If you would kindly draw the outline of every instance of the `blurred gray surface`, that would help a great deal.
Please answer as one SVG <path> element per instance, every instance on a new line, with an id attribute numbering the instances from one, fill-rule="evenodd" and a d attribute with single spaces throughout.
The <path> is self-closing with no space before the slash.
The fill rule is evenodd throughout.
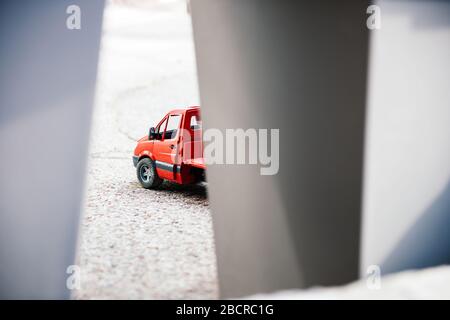
<path id="1" fill-rule="evenodd" d="M 66 268 L 73 263 L 78 229 L 91 111 L 94 95 L 98 53 L 104 1 L 2 1 L 0 8 L 0 181 L 0 298 L 67 298 L 69 294 L 66 288 Z M 67 30 L 66 25 L 66 7 L 73 4 L 79 5 L 81 9 L 81 30 Z"/>
<path id="2" fill-rule="evenodd" d="M 225 1 L 193 0 L 192 5 L 193 24 L 196 47 L 200 93 L 206 128 L 280 128 L 280 172 L 274 176 L 260 176 L 258 167 L 241 165 L 212 165 L 208 167 L 209 194 L 212 208 L 221 296 L 230 297 L 285 288 L 340 284 L 356 279 L 358 275 L 363 143 L 367 42 L 365 1 L 342 2 L 276 1 Z"/>
<path id="3" fill-rule="evenodd" d="M 450 1 L 377 1 L 381 9 L 382 28 L 371 33 L 368 91 L 368 109 L 364 183 L 364 205 L 361 274 L 365 274 L 368 265 L 379 264 L 383 274 L 413 268 L 420 268 L 450 262 L 450 234 L 447 229 L 450 224 L 450 22 Z"/>

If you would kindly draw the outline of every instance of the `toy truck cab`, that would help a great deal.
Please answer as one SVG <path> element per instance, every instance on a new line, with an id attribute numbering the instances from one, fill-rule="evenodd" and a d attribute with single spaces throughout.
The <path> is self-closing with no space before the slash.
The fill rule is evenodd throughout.
<path id="1" fill-rule="evenodd" d="M 205 172 L 205 166 L 203 156 L 202 132 L 200 112 L 200 107 L 190 107 L 185 109 L 178 109 L 170 111 L 155 127 L 151 127 L 148 135 L 140 139 L 134 151 L 133 162 L 136 169 L 137 177 L 139 181 L 144 188 L 156 188 L 165 180 L 167 180 L 181 184 L 195 183 L 204 180 Z"/>

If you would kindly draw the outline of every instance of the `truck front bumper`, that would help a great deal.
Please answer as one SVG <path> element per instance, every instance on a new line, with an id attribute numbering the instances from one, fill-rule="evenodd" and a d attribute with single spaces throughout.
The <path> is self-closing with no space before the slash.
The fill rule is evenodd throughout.
<path id="1" fill-rule="evenodd" d="M 134 167 L 138 167 L 137 166 L 139 160 L 139 157 L 138 156 L 134 156 L 132 157 L 133 161 Z"/>

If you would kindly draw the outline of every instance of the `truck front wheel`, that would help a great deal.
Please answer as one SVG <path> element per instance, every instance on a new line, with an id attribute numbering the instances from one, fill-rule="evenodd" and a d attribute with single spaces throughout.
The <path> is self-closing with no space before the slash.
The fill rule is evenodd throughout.
<path id="1" fill-rule="evenodd" d="M 138 163 L 136 168 L 137 170 L 137 177 L 140 183 L 144 188 L 149 189 L 155 188 L 161 185 L 163 181 L 158 175 L 156 170 L 155 163 L 151 159 L 147 158 L 142 158 Z"/>

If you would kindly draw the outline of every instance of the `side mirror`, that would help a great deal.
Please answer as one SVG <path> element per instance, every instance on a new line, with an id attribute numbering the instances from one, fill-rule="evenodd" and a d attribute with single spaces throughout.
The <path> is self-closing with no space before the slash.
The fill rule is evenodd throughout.
<path id="1" fill-rule="evenodd" d="M 156 135 L 155 129 L 156 128 L 152 127 L 149 129 L 149 133 L 148 137 L 150 141 L 151 140 L 155 139 Z"/>

